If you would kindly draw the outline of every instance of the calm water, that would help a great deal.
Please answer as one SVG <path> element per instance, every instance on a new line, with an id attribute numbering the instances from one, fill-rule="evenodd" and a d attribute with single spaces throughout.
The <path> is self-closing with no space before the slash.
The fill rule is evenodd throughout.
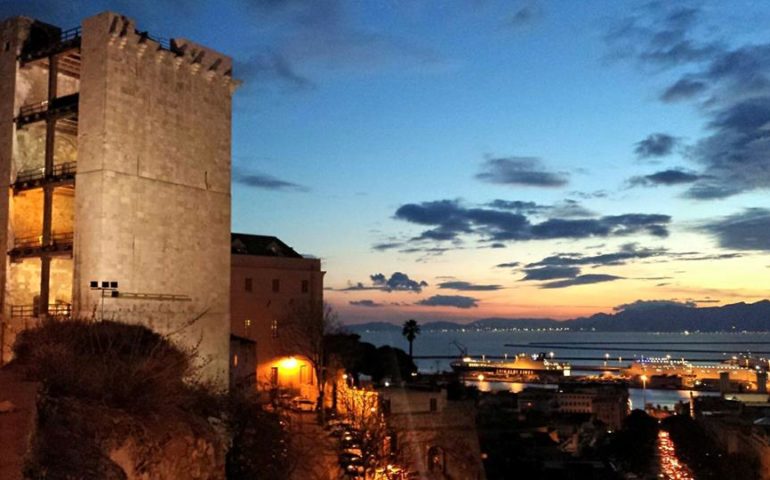
<path id="1" fill-rule="evenodd" d="M 720 361 L 739 353 L 751 352 L 761 356 L 770 357 L 770 332 L 732 333 L 689 333 L 592 332 L 520 331 L 424 331 L 414 341 L 414 355 L 457 357 L 460 351 L 452 342 L 457 342 L 475 357 L 483 355 L 510 356 L 521 353 L 553 352 L 555 358 L 580 357 L 604 358 L 609 355 L 608 365 L 614 366 L 641 357 L 661 357 L 669 355 L 673 358 L 698 359 Z M 641 406 L 645 395 L 647 403 L 671 406 L 681 400 L 689 400 L 689 391 L 673 391 L 629 389 L 633 406 Z M 362 340 L 379 346 L 390 345 L 408 350 L 408 344 L 400 332 L 373 332 L 360 332 Z M 450 359 L 436 360 L 416 360 L 418 367 L 423 373 L 449 370 Z M 478 385 L 482 390 L 521 389 L 521 384 L 482 382 Z M 520 346 L 507 348 L 504 344 L 555 343 L 571 342 L 563 347 Z M 573 364 L 603 364 L 603 360 L 579 360 L 570 358 L 569 362 Z M 686 350 L 709 350 L 714 352 L 694 352 Z M 667 344 L 663 342 L 683 342 L 680 344 Z M 599 342 L 594 345 L 586 342 Z"/>

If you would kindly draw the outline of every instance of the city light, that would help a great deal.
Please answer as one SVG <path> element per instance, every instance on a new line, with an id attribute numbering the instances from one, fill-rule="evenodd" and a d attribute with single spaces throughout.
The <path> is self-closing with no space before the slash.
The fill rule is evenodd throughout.
<path id="1" fill-rule="evenodd" d="M 668 432 L 660 430 L 658 434 L 657 444 L 657 448 L 660 464 L 660 474 L 659 478 L 666 480 L 694 480 L 693 472 L 683 463 L 679 459 L 676 455 L 675 447 Z"/>

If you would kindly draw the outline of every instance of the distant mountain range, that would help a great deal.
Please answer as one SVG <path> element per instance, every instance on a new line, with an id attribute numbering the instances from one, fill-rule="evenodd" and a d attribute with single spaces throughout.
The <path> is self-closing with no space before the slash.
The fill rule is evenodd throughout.
<path id="1" fill-rule="evenodd" d="M 670 304 L 654 306 L 647 305 L 642 308 L 627 308 L 613 314 L 599 313 L 591 316 L 562 321 L 544 318 L 485 318 L 466 323 L 458 323 L 447 321 L 426 322 L 420 326 L 423 331 L 472 329 L 473 330 L 556 329 L 608 331 L 653 331 L 657 332 L 690 331 L 712 332 L 719 331 L 770 331 L 770 300 L 763 300 L 752 304 L 742 302 L 718 307 L 707 307 L 699 308 L 682 304 Z M 400 331 L 402 326 L 385 322 L 373 322 L 346 326 L 351 332 L 370 331 Z"/>

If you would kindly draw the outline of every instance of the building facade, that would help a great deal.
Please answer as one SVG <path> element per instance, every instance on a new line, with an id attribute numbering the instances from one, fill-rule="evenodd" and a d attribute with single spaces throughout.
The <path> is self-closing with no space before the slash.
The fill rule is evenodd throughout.
<path id="1" fill-rule="evenodd" d="M 476 430 L 476 410 L 472 400 L 448 400 L 446 390 L 437 391 L 415 390 L 408 388 L 391 387 L 378 390 L 381 399 L 387 425 L 392 431 L 391 447 L 395 452 L 399 464 L 408 470 L 417 472 L 420 478 L 441 480 L 452 479 L 483 480 L 485 476 L 480 447 Z"/>
<path id="2" fill-rule="evenodd" d="M 231 76 L 231 58 L 184 39 L 160 40 L 138 29 L 130 18 L 107 12 L 85 19 L 81 27 L 66 31 L 23 16 L 6 20 L 0 28 L 0 182 L 8 193 L 0 196 L 0 246 L 8 255 L 0 273 L 0 305 L 2 309 L 3 360 L 8 358 L 15 333 L 45 317 L 71 316 L 87 319 L 109 319 L 143 324 L 200 353 L 205 377 L 225 385 L 228 376 L 230 273 L 230 185 L 231 99 L 236 83 Z"/>
<path id="3" fill-rule="evenodd" d="M 323 314 L 323 273 L 319 259 L 305 258 L 276 237 L 233 233 L 232 237 L 231 278 L 231 366 L 233 370 L 232 383 L 254 384 L 258 390 L 274 392 L 284 390 L 315 400 L 317 395 L 317 379 L 308 354 L 308 342 L 312 342 L 316 325 L 306 331 L 297 320 L 320 321 Z"/>

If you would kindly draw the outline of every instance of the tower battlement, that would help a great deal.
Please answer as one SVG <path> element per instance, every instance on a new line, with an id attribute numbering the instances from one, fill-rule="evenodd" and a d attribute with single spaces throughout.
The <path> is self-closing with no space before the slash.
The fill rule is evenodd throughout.
<path id="1" fill-rule="evenodd" d="M 230 191 L 231 96 L 237 83 L 232 77 L 232 60 L 227 56 L 185 39 L 163 39 L 139 30 L 133 20 L 111 11 L 86 18 L 81 26 L 67 31 L 22 16 L 2 22 L 0 61 L 0 184 L 10 190 L 0 197 L 0 250 L 7 252 L 5 267 L 0 269 L 0 294 L 3 318 L 3 358 L 7 360 L 14 334 L 46 317 L 68 311 L 75 317 L 142 323 L 200 353 L 207 378 L 226 384 L 229 341 Z M 90 286 L 93 281 L 118 281 L 120 294 L 104 298 Z"/>

